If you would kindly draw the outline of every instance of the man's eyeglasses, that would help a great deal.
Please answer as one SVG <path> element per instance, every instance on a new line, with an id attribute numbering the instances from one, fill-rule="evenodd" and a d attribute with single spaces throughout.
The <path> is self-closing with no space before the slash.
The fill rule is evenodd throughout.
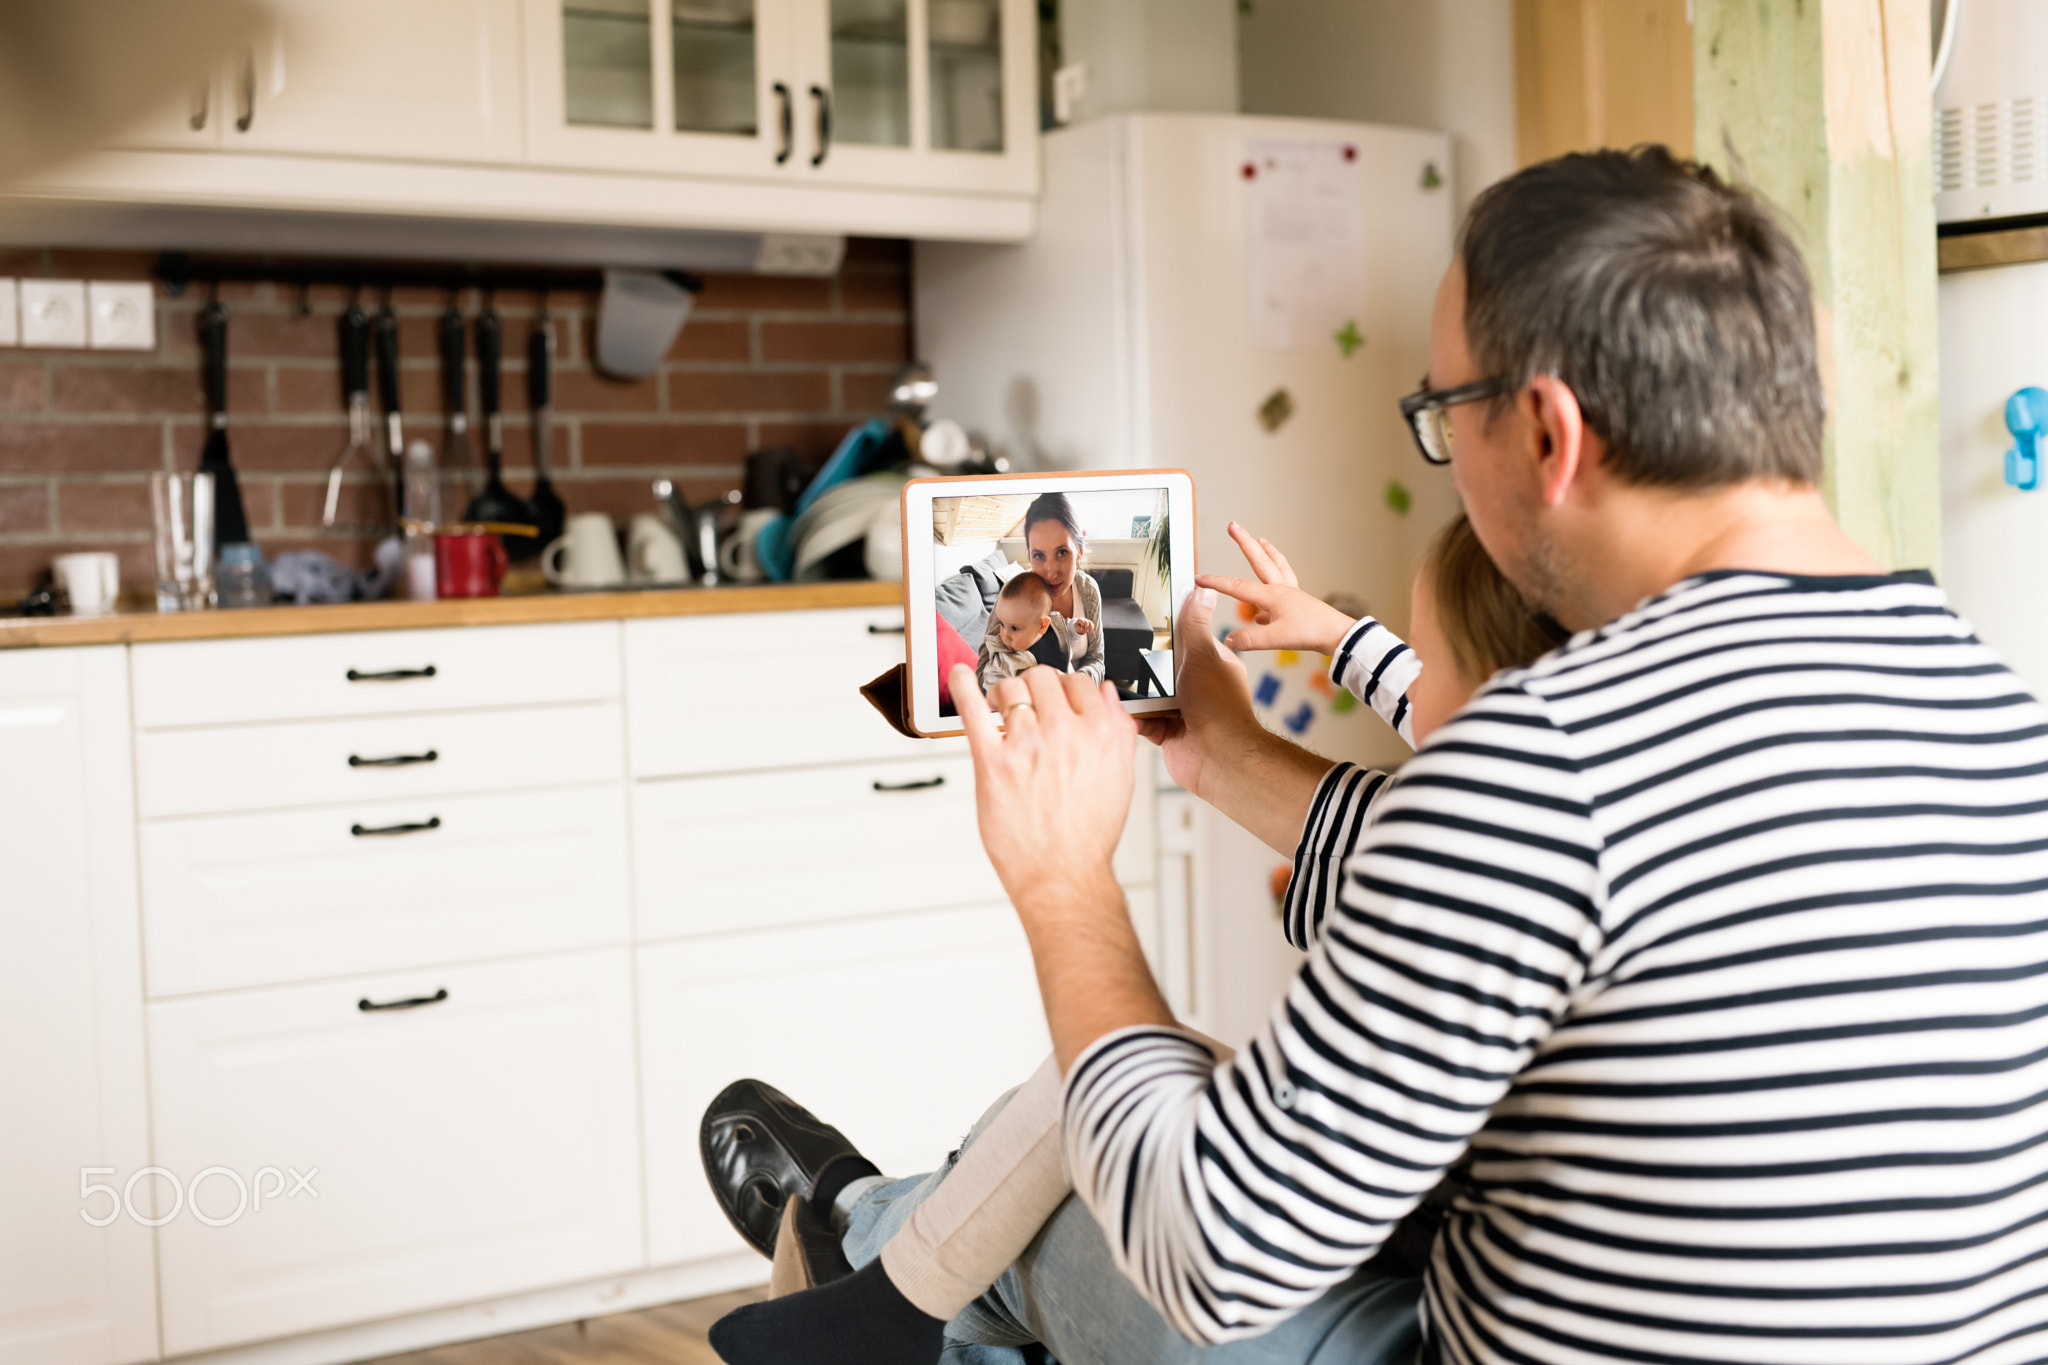
<path id="1" fill-rule="evenodd" d="M 1410 428 L 1422 457 L 1432 465 L 1448 465 L 1452 459 L 1453 439 L 1447 410 L 1454 406 L 1495 397 L 1509 390 L 1505 380 L 1487 379 L 1448 389 L 1430 390 L 1425 377 L 1420 390 L 1400 399 L 1400 410 Z"/>

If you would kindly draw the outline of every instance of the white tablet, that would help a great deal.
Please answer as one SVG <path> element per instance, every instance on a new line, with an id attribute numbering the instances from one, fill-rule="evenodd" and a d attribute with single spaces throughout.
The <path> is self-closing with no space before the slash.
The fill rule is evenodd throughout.
<path id="1" fill-rule="evenodd" d="M 1175 711 L 1177 609 L 1195 585 L 1194 489 L 1188 472 L 1173 469 L 924 479 L 908 483 L 903 490 L 907 719 L 912 729 L 928 737 L 962 734 L 945 678 L 955 661 L 973 665 L 984 690 L 998 680 L 1039 664 L 1114 682 L 1127 710 L 1140 715 Z"/>

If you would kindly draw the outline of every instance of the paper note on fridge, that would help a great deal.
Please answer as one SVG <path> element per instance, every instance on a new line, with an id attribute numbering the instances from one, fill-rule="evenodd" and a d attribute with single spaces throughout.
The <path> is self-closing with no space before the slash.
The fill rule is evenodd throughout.
<path id="1" fill-rule="evenodd" d="M 1249 328 L 1253 346 L 1265 350 L 1288 350 L 1335 344 L 1335 334 L 1360 316 L 1365 295 L 1364 181 L 1355 146 L 1341 141 L 1248 141 L 1241 173 L 1249 194 Z"/>

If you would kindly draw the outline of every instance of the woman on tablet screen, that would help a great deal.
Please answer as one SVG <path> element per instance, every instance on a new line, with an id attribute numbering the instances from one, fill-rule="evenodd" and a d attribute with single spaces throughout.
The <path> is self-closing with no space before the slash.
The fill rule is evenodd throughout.
<path id="1" fill-rule="evenodd" d="M 1051 627 L 1037 641 L 1032 651 L 1041 661 L 1062 670 L 1083 673 L 1099 683 L 1107 673 L 1102 634 L 1095 624 L 1100 621 L 1101 593 L 1095 579 L 1081 568 L 1085 547 L 1079 521 L 1066 494 L 1055 492 L 1040 495 L 1030 503 L 1024 516 L 1025 567 L 1042 578 L 1050 591 Z M 991 611 L 986 637 L 993 649 L 1001 651 L 996 614 Z"/>

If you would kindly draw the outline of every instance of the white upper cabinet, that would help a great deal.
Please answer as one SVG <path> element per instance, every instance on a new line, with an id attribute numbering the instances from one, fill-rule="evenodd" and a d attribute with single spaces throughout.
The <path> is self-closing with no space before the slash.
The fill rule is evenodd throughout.
<path id="1" fill-rule="evenodd" d="M 1031 0 L 527 0 L 529 146 L 536 164 L 765 178 L 779 183 L 1032 194 L 1036 187 L 1036 19 Z"/>
<path id="2" fill-rule="evenodd" d="M 523 156 L 520 0 L 270 0 L 270 26 L 221 70 L 194 82 L 190 93 L 138 126 L 123 142 L 131 146 L 479 163 L 517 163 Z"/>
<path id="3" fill-rule="evenodd" d="M 273 26 L 228 72 L 218 120 L 222 145 L 231 150 L 373 156 L 412 160 L 512 162 L 522 158 L 519 0 L 271 0 Z"/>

